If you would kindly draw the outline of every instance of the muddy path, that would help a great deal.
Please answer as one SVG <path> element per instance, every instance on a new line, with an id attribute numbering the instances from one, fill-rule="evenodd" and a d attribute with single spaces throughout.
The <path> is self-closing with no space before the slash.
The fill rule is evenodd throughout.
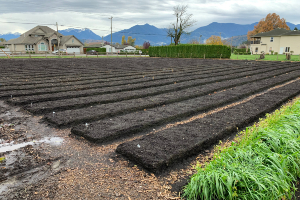
<path id="1" fill-rule="evenodd" d="M 185 167 L 178 165 L 178 168 L 157 176 L 139 168 L 124 158 L 116 154 L 115 150 L 121 141 L 112 144 L 102 145 L 93 144 L 82 138 L 70 135 L 70 129 L 56 129 L 51 127 L 47 124 L 41 122 L 41 116 L 33 116 L 17 107 L 10 106 L 1 101 L 0 103 L 0 199 L 133 199 L 174 199 L 179 198 L 178 193 L 174 189 L 178 191 L 177 182 L 181 185 L 180 180 L 185 180 L 187 176 L 192 174 L 191 167 Z"/>

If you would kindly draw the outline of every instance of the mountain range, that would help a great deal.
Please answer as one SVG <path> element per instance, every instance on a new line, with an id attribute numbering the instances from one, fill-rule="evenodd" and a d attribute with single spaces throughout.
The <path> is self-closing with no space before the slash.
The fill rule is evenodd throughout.
<path id="1" fill-rule="evenodd" d="M 232 45 L 236 46 L 247 39 L 246 35 L 249 30 L 253 30 L 257 22 L 251 24 L 243 25 L 232 23 L 220 23 L 214 22 L 209 25 L 197 28 L 188 35 L 183 35 L 181 39 L 181 43 L 187 43 L 192 40 L 197 40 L 198 42 L 201 38 L 201 44 L 212 35 L 221 35 L 222 39 L 230 38 L 234 36 L 240 36 L 234 38 L 240 38 L 232 41 Z M 135 45 L 142 45 L 145 41 L 149 41 L 152 46 L 170 44 L 171 42 L 171 38 L 167 36 L 167 28 L 158 28 L 152 25 L 148 24 L 142 25 L 136 25 L 130 28 L 119 31 L 112 34 L 113 43 L 121 43 L 122 36 L 125 35 L 126 40 L 128 36 L 132 36 L 132 38 L 136 38 Z M 59 32 L 64 35 L 73 35 L 82 41 L 82 42 L 101 41 L 102 37 L 96 34 L 92 30 L 85 28 L 87 29 L 70 29 L 60 30 Z M 8 40 L 19 37 L 20 33 L 10 33 L 6 34 L 0 34 L 0 38 Z M 292 31 L 296 26 L 300 31 L 300 24 L 297 25 L 287 22 L 287 24 Z M 103 39 L 105 41 L 111 42 L 111 35 L 106 35 Z"/>

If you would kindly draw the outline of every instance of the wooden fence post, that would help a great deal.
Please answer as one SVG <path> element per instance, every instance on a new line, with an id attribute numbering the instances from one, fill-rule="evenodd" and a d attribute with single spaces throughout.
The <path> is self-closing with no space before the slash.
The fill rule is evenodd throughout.
<path id="1" fill-rule="evenodd" d="M 74 57 L 75 59 L 75 52 L 73 52 Z"/>
<path id="2" fill-rule="evenodd" d="M 98 57 L 98 51 L 97 53 L 97 59 Z"/>
<path id="3" fill-rule="evenodd" d="M 221 53 L 220 58 L 221 60 L 222 55 Z"/>
<path id="4" fill-rule="evenodd" d="M 107 57 L 108 59 L 108 52 L 106 52 Z"/>
<path id="5" fill-rule="evenodd" d="M 126 53 L 126 59 L 127 57 L 127 51 Z"/>
<path id="6" fill-rule="evenodd" d="M 205 58 L 205 53 L 204 55 L 204 60 Z"/>
<path id="7" fill-rule="evenodd" d="M 140 56 L 141 58 L 141 54 L 140 52 Z"/>
<path id="8" fill-rule="evenodd" d="M 47 59 L 47 52 L 45 52 L 45 56 Z"/>
<path id="9" fill-rule="evenodd" d="M 134 58 L 135 56 L 135 51 L 134 53 Z"/>
<path id="10" fill-rule="evenodd" d="M 31 59 L 31 54 L 29 50 L 29 56 Z"/>
<path id="11" fill-rule="evenodd" d="M 88 53 L 86 51 L 86 59 L 88 57 Z"/>

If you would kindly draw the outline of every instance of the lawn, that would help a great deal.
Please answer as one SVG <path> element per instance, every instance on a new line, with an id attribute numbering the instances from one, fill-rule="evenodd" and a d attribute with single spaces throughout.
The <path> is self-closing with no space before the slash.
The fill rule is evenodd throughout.
<path id="1" fill-rule="evenodd" d="M 230 58 L 231 59 L 238 60 L 236 59 L 241 60 L 258 60 L 260 55 L 238 55 L 232 54 Z M 265 59 L 262 60 L 277 61 L 277 60 L 280 61 L 287 61 L 285 55 L 265 55 Z M 291 57 L 291 61 L 300 61 L 300 56 L 298 55 L 292 55 Z"/>

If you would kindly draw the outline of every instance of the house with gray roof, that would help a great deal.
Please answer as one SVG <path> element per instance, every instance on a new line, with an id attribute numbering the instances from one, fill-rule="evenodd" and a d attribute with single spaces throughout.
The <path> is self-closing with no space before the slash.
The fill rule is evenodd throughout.
<path id="1" fill-rule="evenodd" d="M 46 26 L 37 26 L 24 33 L 17 38 L 1 43 L 7 48 L 11 51 L 22 52 L 26 52 L 28 51 L 37 53 L 41 53 L 50 52 L 60 49 L 66 49 L 68 53 L 82 53 L 84 44 L 78 39 L 73 35 L 65 36 L 50 28 Z"/>
<path id="2" fill-rule="evenodd" d="M 278 28 L 268 32 L 259 33 L 251 37 L 251 42 L 250 51 L 254 54 L 261 54 L 262 52 L 267 53 L 276 52 L 279 54 L 292 53 L 297 55 L 300 54 L 300 31 L 296 30 L 289 30 Z"/>

